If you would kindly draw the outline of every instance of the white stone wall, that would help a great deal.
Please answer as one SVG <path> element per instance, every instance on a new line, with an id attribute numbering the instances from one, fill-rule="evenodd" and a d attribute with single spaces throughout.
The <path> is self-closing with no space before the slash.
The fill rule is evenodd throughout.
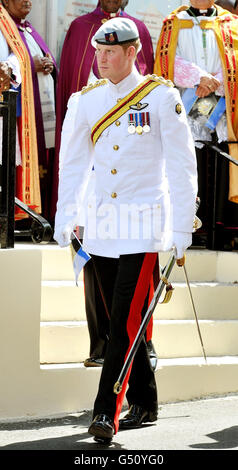
<path id="1" fill-rule="evenodd" d="M 37 2 L 32 2 L 32 9 L 27 19 L 31 22 L 40 34 L 45 38 L 46 38 L 46 22 L 47 14 L 46 16 L 47 4 L 47 0 L 37 0 Z M 48 3 L 51 3 L 51 0 L 48 0 Z"/>
<path id="2" fill-rule="evenodd" d="M 57 42 L 58 38 L 57 29 L 57 20 L 58 2 L 63 0 L 38 0 L 37 2 L 33 2 L 31 12 L 28 18 L 39 33 L 44 39 L 52 52 L 54 56 L 56 56 L 57 50 Z"/>

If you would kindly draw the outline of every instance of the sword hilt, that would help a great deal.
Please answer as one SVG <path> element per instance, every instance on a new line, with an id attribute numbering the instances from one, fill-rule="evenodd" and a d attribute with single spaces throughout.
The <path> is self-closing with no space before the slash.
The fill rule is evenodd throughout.
<path id="1" fill-rule="evenodd" d="M 117 381 L 114 385 L 113 392 L 114 390 L 114 393 L 118 395 L 122 390 L 122 386 L 120 382 L 121 381 Z"/>
<path id="2" fill-rule="evenodd" d="M 185 262 L 185 255 L 181 258 L 176 260 L 176 262 L 177 266 L 182 267 L 184 266 Z"/>

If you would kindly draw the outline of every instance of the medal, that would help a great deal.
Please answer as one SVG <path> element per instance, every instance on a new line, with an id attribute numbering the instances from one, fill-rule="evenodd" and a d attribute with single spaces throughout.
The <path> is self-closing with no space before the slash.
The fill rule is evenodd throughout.
<path id="1" fill-rule="evenodd" d="M 151 129 L 149 125 L 148 126 L 147 124 L 143 126 L 143 130 L 145 133 L 149 133 Z"/>
<path id="2" fill-rule="evenodd" d="M 129 134 L 134 134 L 136 131 L 136 129 L 134 125 L 130 125 L 129 124 L 128 129 Z"/>
<path id="3" fill-rule="evenodd" d="M 134 134 L 136 132 L 135 119 L 134 114 L 129 114 L 128 118 L 129 122 L 128 130 L 129 134 Z"/>
<path id="4" fill-rule="evenodd" d="M 149 133 L 151 129 L 150 126 L 150 120 L 149 113 L 147 112 L 145 113 L 143 113 L 143 130 L 145 133 Z"/>
<path id="5" fill-rule="evenodd" d="M 142 135 L 143 131 L 143 126 L 142 113 L 137 113 L 135 114 L 136 124 L 136 132 L 138 135 Z"/>
<path id="6" fill-rule="evenodd" d="M 143 127 L 140 125 L 139 124 L 136 128 L 136 131 L 138 135 L 141 135 L 143 132 Z"/>

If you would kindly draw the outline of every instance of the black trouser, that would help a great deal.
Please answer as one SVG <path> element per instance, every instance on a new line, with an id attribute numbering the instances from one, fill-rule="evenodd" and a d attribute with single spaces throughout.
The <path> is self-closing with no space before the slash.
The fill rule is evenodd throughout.
<path id="1" fill-rule="evenodd" d="M 122 390 L 119 395 L 114 394 L 113 387 L 117 380 L 131 346 L 138 331 L 143 315 L 148 303 L 148 293 L 154 266 L 158 258 L 157 253 L 138 253 L 140 254 L 122 255 L 118 258 L 109 258 L 92 255 L 93 261 L 102 286 L 110 314 L 110 332 L 97 396 L 94 407 L 94 416 L 101 413 L 108 415 L 113 420 L 117 432 L 119 415 L 122 405 L 127 383 L 129 378 L 129 388 L 126 396 L 129 404 L 137 404 L 149 411 L 157 410 L 157 393 L 154 373 L 151 367 L 145 340 L 142 341 L 135 356 L 132 366 L 124 382 Z"/>
<path id="2" fill-rule="evenodd" d="M 90 347 L 89 356 L 95 358 L 104 358 L 108 340 L 109 332 L 109 320 L 108 307 L 105 303 L 104 296 L 100 289 L 99 282 L 97 278 L 92 259 L 84 265 L 85 304 L 85 308 L 88 327 L 90 340 Z M 147 308 L 148 306 L 153 292 L 157 287 L 159 280 L 159 269 L 158 258 L 156 261 L 155 267 L 151 281 L 151 286 L 150 297 L 148 294 L 148 301 Z M 151 343 L 153 324 L 153 319 L 152 317 L 145 334 L 146 341 L 149 345 Z M 108 282 L 108 279 L 104 281 Z"/>
<path id="3" fill-rule="evenodd" d="M 103 296 L 100 290 L 92 260 L 89 260 L 84 267 L 84 275 L 85 297 L 85 308 L 90 340 L 90 349 L 89 353 L 90 357 L 99 358 L 104 358 L 106 348 L 109 334 L 109 317 L 103 301 Z"/>

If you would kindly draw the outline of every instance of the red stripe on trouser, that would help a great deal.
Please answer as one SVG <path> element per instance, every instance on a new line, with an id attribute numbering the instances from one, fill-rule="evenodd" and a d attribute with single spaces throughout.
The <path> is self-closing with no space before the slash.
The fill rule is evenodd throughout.
<path id="1" fill-rule="evenodd" d="M 130 307 L 127 323 L 127 330 L 129 341 L 129 346 L 125 357 L 125 361 L 128 355 L 135 338 L 138 332 L 141 322 L 141 312 L 144 305 L 145 299 L 148 293 L 149 285 L 150 287 L 151 278 L 158 254 L 156 253 L 147 253 L 144 259 L 136 286 L 134 294 Z M 131 365 L 123 383 L 122 390 L 117 398 L 116 405 L 116 411 L 114 419 L 115 431 L 116 433 L 118 431 L 119 423 L 119 415 L 121 411 L 122 406 L 125 393 L 131 370 L 132 364 Z"/>
<path id="2" fill-rule="evenodd" d="M 151 316 L 151 318 L 148 324 L 145 335 L 146 340 L 147 344 L 152 338 L 153 330 L 153 316 Z M 153 297 L 154 288 L 153 283 L 153 278 L 150 282 L 149 294 L 148 305 L 149 306 L 151 301 Z"/>
<path id="3" fill-rule="evenodd" d="M 157 257 L 154 267 L 152 277 L 150 283 L 149 295 L 148 306 L 149 306 L 151 302 L 155 291 L 158 285 L 160 279 L 159 262 L 159 258 Z M 153 327 L 153 315 L 152 315 L 146 330 L 146 342 L 150 341 L 152 339 Z"/>

